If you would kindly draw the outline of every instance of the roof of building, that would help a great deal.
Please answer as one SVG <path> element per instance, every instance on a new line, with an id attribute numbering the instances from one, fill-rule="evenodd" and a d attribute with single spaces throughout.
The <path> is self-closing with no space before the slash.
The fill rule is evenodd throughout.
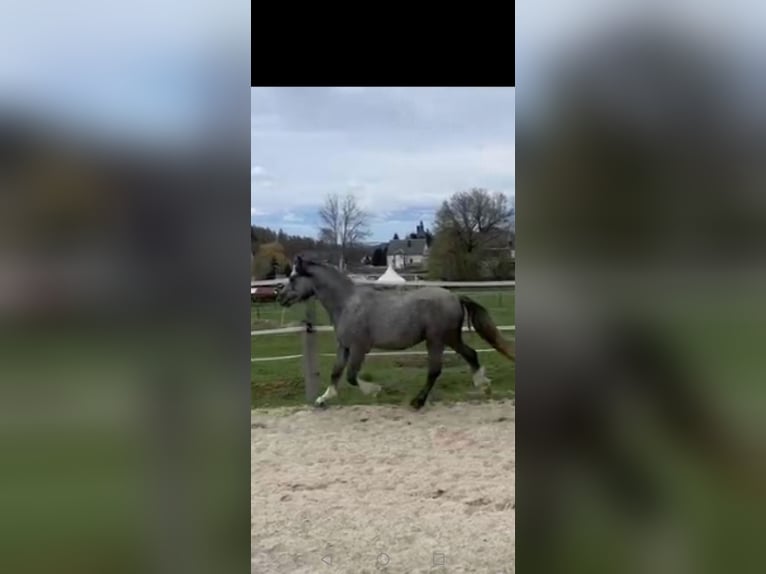
<path id="1" fill-rule="evenodd" d="M 404 255 L 424 255 L 427 246 L 426 239 L 402 239 L 398 240 L 392 240 L 388 245 L 388 255 L 395 255 L 401 251 Z"/>

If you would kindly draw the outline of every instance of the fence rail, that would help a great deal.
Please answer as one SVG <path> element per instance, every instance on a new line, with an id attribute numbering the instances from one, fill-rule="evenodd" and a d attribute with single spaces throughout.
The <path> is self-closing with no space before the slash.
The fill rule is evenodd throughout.
<path id="1" fill-rule="evenodd" d="M 427 355 L 429 351 L 393 351 L 391 352 L 370 352 L 365 356 L 391 356 L 414 355 Z M 302 353 L 301 354 L 288 355 L 271 357 L 257 357 L 251 358 L 251 362 L 268 362 L 284 360 L 297 359 L 303 357 Z M 494 349 L 479 348 L 474 350 L 478 353 L 485 352 L 494 352 Z M 335 357 L 337 353 L 321 353 L 320 356 L 331 357 Z M 447 349 L 443 353 L 450 354 L 456 354 L 455 351 Z"/>
<path id="2" fill-rule="evenodd" d="M 381 282 L 376 280 L 354 279 L 355 284 L 384 286 L 410 288 L 432 286 L 451 288 L 476 288 L 480 289 L 489 288 L 504 288 L 515 287 L 515 281 L 488 281 L 466 282 L 444 281 L 407 281 L 403 283 Z M 271 287 L 284 284 L 288 282 L 288 278 L 276 280 L 260 280 L 251 282 L 251 294 L 256 287 Z"/>
<path id="3" fill-rule="evenodd" d="M 251 331 L 251 336 L 288 334 L 291 333 L 301 333 L 307 330 L 307 326 L 298 326 L 273 329 L 255 330 Z M 312 331 L 324 332 L 331 331 L 335 328 L 332 326 L 322 325 L 324 326 L 311 326 Z M 497 329 L 503 331 L 515 331 L 515 325 L 507 325 L 505 326 L 497 326 Z M 472 331 L 474 330 L 463 326 L 462 331 Z"/>

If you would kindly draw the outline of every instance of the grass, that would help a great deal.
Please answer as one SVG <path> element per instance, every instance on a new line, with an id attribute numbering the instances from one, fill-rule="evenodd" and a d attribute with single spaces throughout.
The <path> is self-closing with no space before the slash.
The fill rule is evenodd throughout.
<path id="1" fill-rule="evenodd" d="M 339 397 L 332 399 L 332 404 L 407 404 L 425 383 L 427 370 L 427 355 L 400 355 L 396 356 L 367 356 L 359 377 L 381 385 L 383 390 L 375 397 L 368 397 L 342 379 L 339 385 Z M 492 392 L 489 398 L 473 388 L 469 366 L 462 358 L 454 354 L 445 354 L 442 372 L 428 400 L 435 402 L 458 402 L 462 401 L 513 398 L 515 393 L 515 364 L 493 350 L 480 352 L 479 359 L 492 383 Z M 304 405 L 306 401 L 302 358 L 257 362 L 251 363 L 251 406 L 255 408 Z M 255 330 L 300 324 L 305 314 L 305 305 L 298 305 L 284 310 L 276 304 L 251 305 L 251 328 Z M 271 357 L 302 354 L 302 334 L 289 334 L 256 336 L 251 338 L 251 357 Z M 514 290 L 490 292 L 465 292 L 472 298 L 487 308 L 497 325 L 514 325 Z M 334 332 L 318 332 L 319 366 L 322 390 L 327 386 L 336 348 Z M 475 349 L 491 349 L 477 334 L 469 332 L 464 334 L 464 341 Z M 323 308 L 317 304 L 317 324 L 326 325 L 330 322 Z M 425 351 L 425 345 L 421 343 L 407 351 Z M 504 336 L 511 338 L 513 332 L 503 331 Z"/>

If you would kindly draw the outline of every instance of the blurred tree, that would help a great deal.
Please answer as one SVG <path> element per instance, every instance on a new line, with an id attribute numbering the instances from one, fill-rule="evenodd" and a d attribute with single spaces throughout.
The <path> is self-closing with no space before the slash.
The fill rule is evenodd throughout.
<path id="1" fill-rule="evenodd" d="M 271 260 L 269 266 L 269 270 L 265 277 L 267 279 L 273 279 L 277 276 L 280 265 L 277 260 L 276 256 L 272 255 Z"/>
<path id="2" fill-rule="evenodd" d="M 290 261 L 297 254 L 308 251 L 320 251 L 326 248 L 326 244 L 311 237 L 300 236 L 296 235 L 292 236 L 287 234 L 281 230 L 275 231 L 269 228 L 256 226 L 251 226 L 251 246 L 253 254 L 257 253 L 259 244 L 276 242 L 283 246 L 285 255 Z M 282 239 L 277 241 L 278 236 Z"/>
<path id="3" fill-rule="evenodd" d="M 437 212 L 432 247 L 429 256 L 429 276 L 445 280 L 473 280 L 481 278 L 483 269 L 482 262 L 486 257 L 489 249 L 507 246 L 511 231 L 511 221 L 512 209 L 506 196 L 499 192 L 493 193 L 481 188 L 474 188 L 468 191 L 459 192 L 452 195 L 449 200 L 445 201 Z"/>
<path id="4" fill-rule="evenodd" d="M 428 258 L 428 274 L 431 279 L 449 281 L 472 280 L 480 280 L 480 261 L 479 252 L 475 251 L 470 253 L 461 246 L 455 235 L 443 231 L 436 234 L 433 245 Z"/>
<path id="5" fill-rule="evenodd" d="M 252 225 L 251 226 L 251 254 L 255 255 L 257 251 L 258 245 L 258 237 L 256 231 L 256 227 Z"/>
<path id="6" fill-rule="evenodd" d="M 284 252 L 284 247 L 280 244 L 276 242 L 261 244 L 254 259 L 253 268 L 253 274 L 256 279 L 262 279 L 273 278 L 279 268 L 284 268 L 289 262 Z"/>
<path id="7" fill-rule="evenodd" d="M 383 266 L 387 264 L 387 243 L 379 246 L 373 251 L 372 260 L 371 262 L 373 266 Z"/>

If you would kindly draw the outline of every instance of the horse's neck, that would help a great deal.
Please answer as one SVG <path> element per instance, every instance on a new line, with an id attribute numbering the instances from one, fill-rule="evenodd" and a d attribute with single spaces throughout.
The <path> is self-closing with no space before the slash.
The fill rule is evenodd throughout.
<path id="1" fill-rule="evenodd" d="M 354 287 L 353 283 L 344 276 L 333 274 L 331 270 L 323 270 L 324 274 L 315 276 L 315 289 L 317 298 L 328 313 L 333 324 L 335 326 L 342 313 L 346 302 L 353 292 Z"/>

